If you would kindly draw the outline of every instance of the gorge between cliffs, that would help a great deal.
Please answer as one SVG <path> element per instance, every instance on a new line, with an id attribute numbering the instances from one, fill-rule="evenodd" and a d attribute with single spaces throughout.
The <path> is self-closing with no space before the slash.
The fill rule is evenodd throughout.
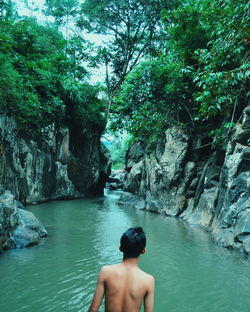
<path id="1" fill-rule="evenodd" d="M 153 149 L 138 142 L 131 145 L 126 156 L 125 179 L 122 193 L 119 203 L 123 205 L 131 205 L 136 209 L 143 209 L 169 216 L 181 218 L 184 222 L 200 226 L 211 233 L 215 242 L 223 247 L 235 249 L 244 255 L 249 257 L 250 249 L 250 171 L 250 148 L 246 145 L 250 129 L 250 111 L 247 107 L 242 116 L 242 123 L 238 125 L 224 149 L 212 149 L 210 145 L 202 135 L 193 135 L 183 128 L 169 128 L 157 143 Z M 1 184 L 5 187 L 1 187 L 1 249 L 29 246 L 38 243 L 40 238 L 47 235 L 47 231 L 37 219 L 24 209 L 23 204 L 32 204 L 52 200 L 73 199 L 102 194 L 106 182 L 111 172 L 111 160 L 108 151 L 100 140 L 100 132 L 91 133 L 87 130 L 73 138 L 69 128 L 53 129 L 53 125 L 45 130 L 44 135 L 37 140 L 30 140 L 18 133 L 14 118 L 1 115 Z"/>
<path id="2" fill-rule="evenodd" d="M 102 195 L 107 181 L 112 183 L 111 168 L 123 170 L 126 179 L 117 183 L 123 186 L 123 193 L 119 202 L 132 205 L 136 208 L 178 218 L 194 226 L 200 226 L 209 232 L 216 243 L 224 247 L 235 250 L 248 258 L 250 253 L 250 119 L 249 95 L 250 81 L 249 1 L 186 0 L 182 1 L 90 0 L 49 1 L 41 0 L 41 5 L 33 1 L 14 1 L 2 0 L 0 6 L 0 143 L 0 250 L 33 245 L 48 234 L 46 229 L 33 215 L 23 208 L 27 205 L 57 200 L 69 200 Z"/>
<path id="3" fill-rule="evenodd" d="M 90 306 L 99 272 L 103 266 L 126 262 L 119 249 L 121 234 L 131 227 L 142 227 L 146 234 L 146 249 L 131 261 L 156 279 L 154 307 L 156 312 L 249 312 L 250 302 L 250 64 L 250 0 L 97 0 L 13 0 L 0 0 L 0 299 L 0 312 L 84 312 Z M 153 305 L 153 277 L 144 296 L 134 296 L 132 301 L 141 312 Z M 103 312 L 109 300 L 108 287 L 103 287 L 105 297 L 98 311 Z"/>

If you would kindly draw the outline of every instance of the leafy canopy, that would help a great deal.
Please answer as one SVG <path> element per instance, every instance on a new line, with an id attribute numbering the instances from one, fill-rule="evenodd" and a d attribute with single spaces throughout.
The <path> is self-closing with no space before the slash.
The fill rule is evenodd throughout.
<path id="1" fill-rule="evenodd" d="M 115 114 L 113 125 L 114 129 L 122 123 L 134 135 L 145 140 L 154 141 L 165 128 L 172 124 L 182 124 L 194 130 L 201 129 L 213 136 L 215 142 L 219 142 L 218 137 L 233 126 L 239 119 L 243 108 L 247 105 L 249 94 L 249 48 L 250 38 L 249 33 L 250 29 L 249 20 L 249 1 L 186 0 L 178 3 L 170 9 L 161 10 L 162 22 L 165 27 L 165 42 L 160 42 L 160 53 L 143 62 L 126 75 L 124 81 L 115 98 Z M 218 129 L 221 124 L 222 128 Z"/>
<path id="2" fill-rule="evenodd" d="M 98 98 L 100 88 L 91 86 L 87 83 L 88 71 L 82 66 L 87 57 L 88 42 L 80 41 L 77 37 L 72 37 L 69 41 L 65 40 L 56 25 L 51 24 L 46 26 L 38 24 L 34 18 L 21 18 L 17 16 L 11 3 L 3 0 L 0 4 L 0 25 L 1 29 L 0 38 L 0 111 L 15 115 L 21 129 L 31 129 L 30 133 L 38 132 L 44 127 L 52 123 L 59 125 L 63 123 L 76 125 L 80 128 L 96 126 L 102 129 L 105 125 L 105 120 L 102 114 L 103 104 Z"/>
<path id="3" fill-rule="evenodd" d="M 107 67 L 107 71 L 106 81 L 110 97 L 118 90 L 126 75 L 129 72 L 138 64 L 140 60 L 152 51 L 154 47 L 154 42 L 160 31 L 161 25 L 159 22 L 161 9 L 168 5 L 168 1 L 158 0 L 110 0 L 85 0 L 81 7 L 82 15 L 78 23 L 78 25 L 90 31 L 108 35 L 108 42 L 105 48 L 100 50 L 100 55 Z"/>

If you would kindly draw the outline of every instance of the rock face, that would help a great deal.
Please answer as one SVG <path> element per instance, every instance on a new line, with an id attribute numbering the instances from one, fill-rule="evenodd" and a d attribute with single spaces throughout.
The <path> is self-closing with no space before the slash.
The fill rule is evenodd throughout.
<path id="1" fill-rule="evenodd" d="M 125 175 L 124 172 L 116 171 L 112 171 L 110 176 L 109 176 L 105 187 L 108 189 L 112 190 L 116 190 L 121 189 L 123 188 Z"/>
<path id="2" fill-rule="evenodd" d="M 211 231 L 216 242 L 225 247 L 233 248 L 250 255 L 250 149 L 249 145 L 250 131 L 250 106 L 244 110 L 242 124 L 237 125 L 234 134 L 224 150 L 212 150 L 207 138 L 198 135 L 194 137 L 182 129 L 172 128 L 167 130 L 164 138 L 159 141 L 154 149 L 149 151 L 136 142 L 127 153 L 126 166 L 126 178 L 123 191 L 129 192 L 137 196 L 137 200 L 132 200 L 125 192 L 124 202 L 128 199 L 135 206 L 171 216 L 179 216 L 188 222 L 202 226 Z"/>
<path id="3" fill-rule="evenodd" d="M 32 213 L 25 210 L 20 202 L 16 201 L 10 191 L 4 190 L 0 184 L 0 254 L 3 249 L 15 248 L 19 248 L 33 245 L 38 243 L 42 237 L 47 236 L 47 232 L 44 227 L 41 223 Z"/>
<path id="4" fill-rule="evenodd" d="M 23 203 L 35 203 L 55 199 L 69 199 L 83 197 L 86 195 L 102 193 L 107 179 L 110 173 L 111 162 L 109 154 L 105 146 L 100 144 L 100 131 L 88 130 L 72 133 L 73 130 L 67 128 L 55 129 L 54 125 L 42 130 L 41 136 L 36 139 L 31 139 L 27 134 L 19 132 L 14 118 L 4 115 L 0 115 L 0 182 L 3 186 L 0 189 L 0 249 L 22 247 L 29 246 L 37 243 L 47 232 L 41 223 L 29 212 L 23 209 L 22 204 L 14 199 L 15 198 Z"/>
<path id="5" fill-rule="evenodd" d="M 44 129 L 42 135 L 36 139 L 31 139 L 19 132 L 14 118 L 4 115 L 0 115 L 0 182 L 5 188 L 10 190 L 17 199 L 23 203 L 31 203 L 45 201 L 53 199 L 66 199 L 83 197 L 88 194 L 102 192 L 107 178 L 110 172 L 110 159 L 105 147 L 100 145 L 100 131 L 86 130 L 74 136 L 68 128 L 55 129 L 54 125 Z"/>

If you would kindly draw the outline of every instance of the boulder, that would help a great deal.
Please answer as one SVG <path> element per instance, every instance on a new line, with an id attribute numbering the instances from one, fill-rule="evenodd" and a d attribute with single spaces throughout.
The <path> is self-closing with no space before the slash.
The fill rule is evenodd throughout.
<path id="1" fill-rule="evenodd" d="M 20 217 L 20 222 L 17 227 L 13 230 L 10 237 L 8 241 L 9 246 L 13 248 L 18 248 L 27 247 L 36 244 L 40 241 L 40 239 L 46 236 L 47 236 L 47 232 L 42 223 L 30 212 L 22 209 L 18 209 L 18 213 Z"/>
<path id="2" fill-rule="evenodd" d="M 113 171 L 108 178 L 106 184 L 106 188 L 111 190 L 115 190 L 122 189 L 124 184 L 125 174 L 125 173 L 118 171 Z"/>
<path id="3" fill-rule="evenodd" d="M 47 234 L 46 230 L 42 224 L 30 211 L 24 210 L 22 204 L 15 200 L 14 196 L 7 190 L 3 190 L 2 186 L 0 186 L 1 193 L 0 196 L 0 252 L 4 249 L 26 247 L 38 243 L 43 236 L 44 238 Z"/>
<path id="4" fill-rule="evenodd" d="M 248 235 L 244 241 L 243 244 L 243 248 L 246 254 L 250 255 L 250 235 Z"/>
<path id="5" fill-rule="evenodd" d="M 124 206 L 128 205 L 140 210 L 145 209 L 145 201 L 139 198 L 139 197 L 128 192 L 123 192 L 118 201 L 119 206 L 120 205 L 124 205 Z"/>
<path id="6" fill-rule="evenodd" d="M 142 158 L 144 154 L 144 150 L 143 146 L 140 142 L 136 142 L 131 145 L 126 155 L 126 164 L 127 168 L 130 168 Z"/>

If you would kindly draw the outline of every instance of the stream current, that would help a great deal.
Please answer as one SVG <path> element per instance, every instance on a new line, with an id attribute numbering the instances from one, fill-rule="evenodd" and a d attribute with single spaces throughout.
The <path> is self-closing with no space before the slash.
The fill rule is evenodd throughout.
<path id="1" fill-rule="evenodd" d="M 155 312 L 250 312 L 250 262 L 235 252 L 216 246 L 212 241 L 209 234 L 198 228 L 187 225 L 177 219 L 137 210 L 127 206 L 120 206 L 116 204 L 120 192 L 106 192 L 105 196 L 98 198 L 67 201 L 55 201 L 27 207 L 45 224 L 49 234 L 39 245 L 29 248 L 6 251 L 0 257 L 0 312 L 60 312 L 64 311 L 87 312 L 95 288 L 98 272 L 102 265 L 120 262 L 122 256 L 118 249 L 120 236 L 127 228 L 140 225 L 145 230 L 147 237 L 147 253 L 141 257 L 139 265 L 142 269 L 155 276 L 156 282 L 155 305 Z M 99 311 L 104 311 L 103 305 Z"/>

